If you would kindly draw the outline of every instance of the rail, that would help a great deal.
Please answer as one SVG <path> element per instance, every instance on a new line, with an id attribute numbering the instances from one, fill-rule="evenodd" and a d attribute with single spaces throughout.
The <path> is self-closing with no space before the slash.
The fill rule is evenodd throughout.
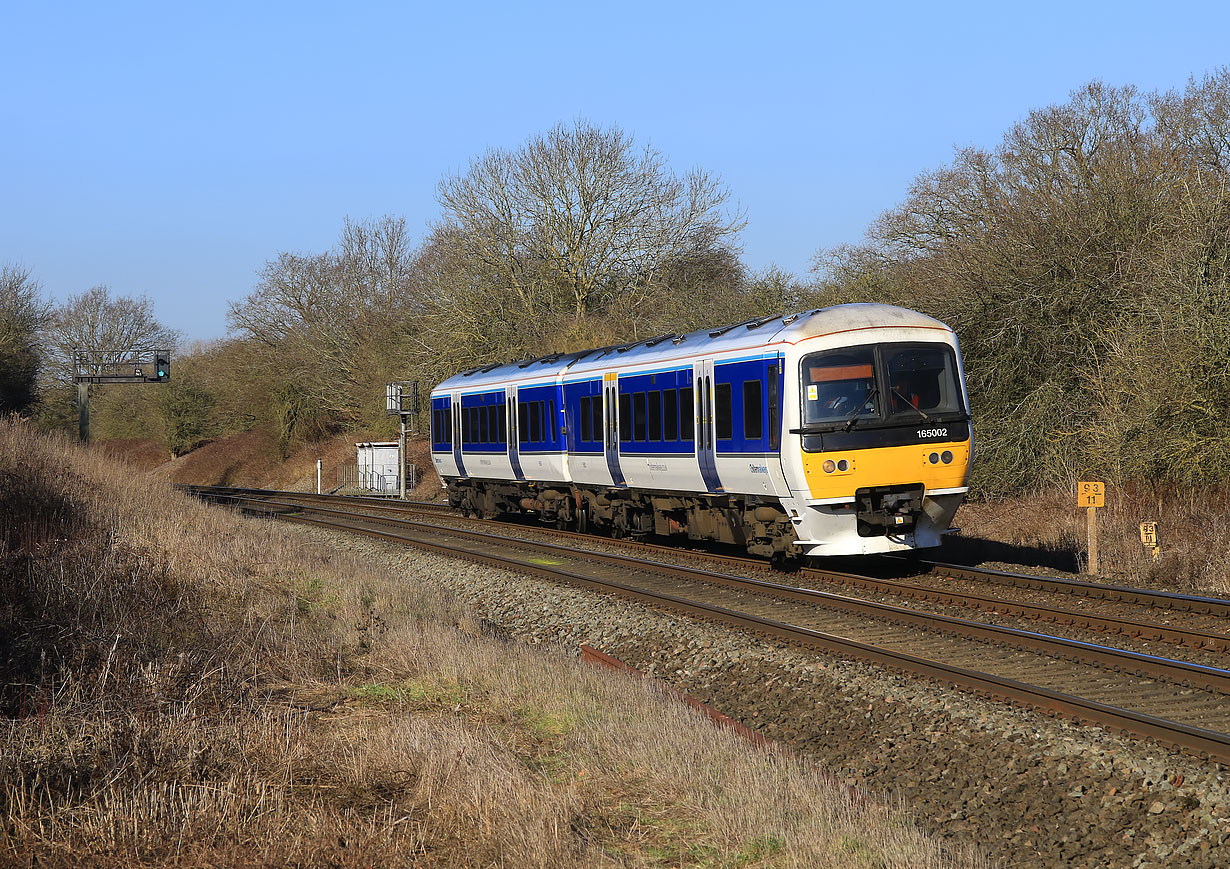
<path id="1" fill-rule="evenodd" d="M 802 627 L 608 579 L 599 579 L 538 561 L 477 551 L 472 547 L 441 544 L 370 527 L 354 527 L 337 518 L 360 519 L 398 526 L 425 526 L 421 523 L 386 517 L 361 517 L 328 508 L 309 508 L 313 515 L 292 512 L 304 510 L 304 505 L 270 499 L 274 493 L 264 492 L 235 498 L 288 520 L 405 543 L 445 555 L 560 581 L 723 623 L 805 647 L 876 663 L 904 673 L 923 676 L 998 699 L 1151 738 L 1223 764 L 1230 764 L 1230 735 L 1221 733 L 1029 684 L 944 663 Z M 758 591 L 863 610 L 894 620 L 926 620 L 949 631 L 970 631 L 972 635 L 1007 637 L 1014 643 L 1036 644 L 1066 656 L 1083 655 L 1101 659 L 1104 665 L 1139 672 L 1166 673 L 1166 677 L 1225 691 L 1230 685 L 1227 671 L 1021 631 L 928 614 L 811 590 L 626 558 L 676 573 L 683 571 Z M 427 526 L 475 541 L 476 536 L 493 537 L 482 532 Z M 532 546 L 577 553 L 573 548 L 538 542 Z M 584 558 L 620 559 L 618 555 L 585 552 Z M 515 540 L 516 546 L 528 545 L 526 540 Z"/>

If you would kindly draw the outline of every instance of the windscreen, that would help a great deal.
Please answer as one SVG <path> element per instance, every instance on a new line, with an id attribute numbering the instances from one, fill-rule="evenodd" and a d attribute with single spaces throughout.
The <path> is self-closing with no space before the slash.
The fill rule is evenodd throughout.
<path id="1" fill-rule="evenodd" d="M 842 349 L 807 357 L 803 363 L 804 424 L 843 422 L 855 417 L 878 416 L 880 403 L 875 384 L 875 361 L 872 347 Z"/>
<path id="2" fill-rule="evenodd" d="M 954 355 L 949 346 L 937 344 L 889 346 L 882 350 L 889 387 L 888 405 L 890 416 L 904 415 L 918 417 L 960 412 L 963 408 Z"/>

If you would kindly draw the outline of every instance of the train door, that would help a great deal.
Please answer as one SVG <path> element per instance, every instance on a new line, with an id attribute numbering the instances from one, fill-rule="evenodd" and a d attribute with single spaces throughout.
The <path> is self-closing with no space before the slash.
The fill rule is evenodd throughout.
<path id="1" fill-rule="evenodd" d="M 525 479 L 520 463 L 519 452 L 519 438 L 517 392 L 517 388 L 514 384 L 506 389 L 506 417 L 508 454 L 515 479 L 520 481 Z"/>
<path id="2" fill-rule="evenodd" d="M 458 474 L 463 477 L 467 476 L 463 461 L 462 446 L 462 400 L 460 391 L 456 391 L 452 394 L 451 401 L 453 416 L 453 452 Z"/>
<path id="3" fill-rule="evenodd" d="M 790 498 L 790 491 L 786 481 L 782 459 L 783 441 L 782 433 L 784 409 L 783 405 L 784 387 L 784 357 L 779 353 L 767 366 L 768 430 L 769 435 L 768 446 L 767 466 L 774 493 L 783 498 Z"/>
<path id="4" fill-rule="evenodd" d="M 699 467 L 708 492 L 713 493 L 720 493 L 724 491 L 716 469 L 715 424 L 713 405 L 713 374 L 714 364 L 712 360 L 701 360 L 694 364 L 694 387 L 693 391 L 696 408 L 695 443 Z"/>
<path id="5" fill-rule="evenodd" d="M 618 416 L 618 382 L 616 373 L 606 373 L 603 382 L 604 426 L 604 445 L 607 462 L 613 485 L 627 486 L 620 467 Z"/>

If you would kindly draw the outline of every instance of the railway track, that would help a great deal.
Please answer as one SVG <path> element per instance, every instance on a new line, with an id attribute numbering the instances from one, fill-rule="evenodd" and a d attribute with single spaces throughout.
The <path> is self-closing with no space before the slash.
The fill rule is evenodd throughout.
<path id="1" fill-rule="evenodd" d="M 1028 621 L 1060 626 L 1092 635 L 1167 644 L 1203 652 L 1208 663 L 1221 664 L 1221 654 L 1230 650 L 1230 601 L 1167 592 L 956 566 L 934 562 L 919 562 L 926 572 L 905 578 L 865 575 L 819 567 L 804 567 L 790 575 L 793 582 L 814 587 L 845 587 L 901 601 L 917 601 Z M 631 550 L 649 558 L 672 561 L 685 560 L 716 568 L 729 568 L 757 575 L 772 571 L 767 561 L 736 555 L 723 555 L 640 541 L 604 538 L 532 525 L 516 525 L 532 534 Z M 264 490 L 211 488 L 212 497 L 274 498 L 303 504 L 328 504 L 337 508 L 389 515 L 422 515 L 449 516 L 462 525 L 476 521 L 459 516 L 445 504 L 434 502 L 405 502 L 382 498 L 357 498 Z M 1087 606 L 1090 601 L 1101 602 L 1096 609 Z M 994 592 L 998 589 L 1011 593 L 1013 597 Z M 893 560 L 898 570 L 906 563 Z M 1072 601 L 1079 601 L 1080 609 L 1072 608 Z"/>
<path id="2" fill-rule="evenodd" d="M 1223 763 L 1230 763 L 1230 673 L 1223 669 L 915 610 L 777 582 L 607 552 L 582 551 L 576 547 L 406 519 L 406 507 L 372 499 L 332 499 L 288 493 L 196 490 L 197 494 L 297 522 L 350 531 L 610 593 L 722 623 L 796 645 L 881 664 L 906 673 L 922 675 L 994 698 L 1145 736 Z M 408 505 L 417 512 L 443 513 L 436 506 Z"/>

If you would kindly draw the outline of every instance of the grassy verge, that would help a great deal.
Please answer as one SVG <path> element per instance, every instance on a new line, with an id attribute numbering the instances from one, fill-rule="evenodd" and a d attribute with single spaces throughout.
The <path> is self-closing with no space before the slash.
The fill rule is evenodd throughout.
<path id="1" fill-rule="evenodd" d="M 0 864 L 53 865 L 379 864 L 529 866 L 942 866 L 968 863 L 917 832 L 899 811 L 848 794 L 798 758 L 754 750 L 641 683 L 487 637 L 454 600 L 373 566 L 300 543 L 276 525 L 251 521 L 182 498 L 126 469 L 11 421 L 0 423 L 0 807 Z"/>

